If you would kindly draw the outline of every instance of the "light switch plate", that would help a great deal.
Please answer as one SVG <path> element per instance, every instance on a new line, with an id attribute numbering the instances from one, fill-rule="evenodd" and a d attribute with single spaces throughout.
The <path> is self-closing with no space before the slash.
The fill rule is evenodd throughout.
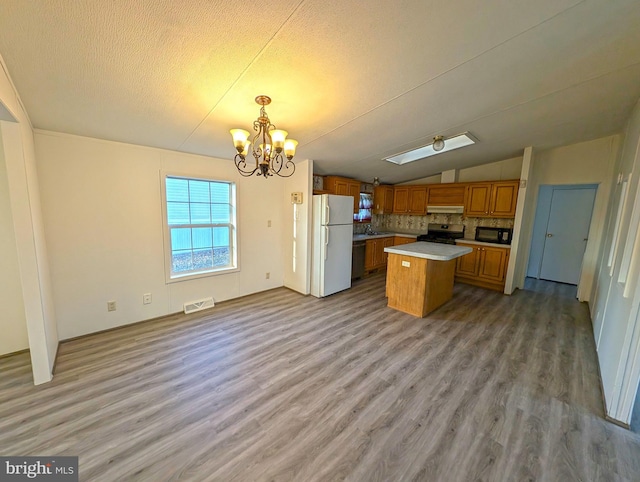
<path id="1" fill-rule="evenodd" d="M 406 267 L 409 268 L 410 266 L 410 262 L 408 261 L 402 261 L 401 263 L 402 267 Z"/>
<path id="2" fill-rule="evenodd" d="M 291 203 L 294 204 L 302 204 L 303 200 L 303 193 L 301 192 L 295 192 L 291 193 Z"/>

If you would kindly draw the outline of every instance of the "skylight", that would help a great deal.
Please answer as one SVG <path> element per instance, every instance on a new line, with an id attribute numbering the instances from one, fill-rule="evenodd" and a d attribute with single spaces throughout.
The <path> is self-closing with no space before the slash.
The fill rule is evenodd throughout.
<path id="1" fill-rule="evenodd" d="M 384 159 L 390 162 L 400 165 L 428 157 L 470 145 L 475 144 L 475 141 L 468 132 L 453 137 L 445 139 L 445 144 L 443 149 L 439 151 L 433 149 L 433 143 L 416 149 L 392 156 Z"/>

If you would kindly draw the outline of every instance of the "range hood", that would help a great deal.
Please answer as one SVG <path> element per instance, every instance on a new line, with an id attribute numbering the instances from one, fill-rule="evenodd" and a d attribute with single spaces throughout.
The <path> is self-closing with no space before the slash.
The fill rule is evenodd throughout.
<path id="1" fill-rule="evenodd" d="M 463 214 L 464 210 L 464 206 L 447 206 L 439 205 L 431 206 L 427 205 L 427 213 L 432 213 Z"/>

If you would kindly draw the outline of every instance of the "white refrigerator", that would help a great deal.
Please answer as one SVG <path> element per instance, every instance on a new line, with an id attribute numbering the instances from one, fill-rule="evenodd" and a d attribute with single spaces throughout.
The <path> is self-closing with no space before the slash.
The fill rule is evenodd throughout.
<path id="1" fill-rule="evenodd" d="M 351 287 L 352 246 L 353 240 L 353 210 L 354 200 L 352 196 L 344 196 L 324 194 L 313 196 L 313 227 L 311 285 L 311 295 L 318 297 L 324 297 Z"/>

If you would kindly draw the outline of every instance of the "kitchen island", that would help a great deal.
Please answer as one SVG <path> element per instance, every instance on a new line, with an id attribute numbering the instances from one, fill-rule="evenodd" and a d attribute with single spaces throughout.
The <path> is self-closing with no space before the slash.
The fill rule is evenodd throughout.
<path id="1" fill-rule="evenodd" d="M 389 307 L 415 316 L 424 317 L 452 298 L 456 263 L 456 258 L 472 252 L 471 248 L 452 245 L 426 242 L 417 242 L 398 246 L 388 247 L 384 249 L 388 256 L 386 291 Z"/>

